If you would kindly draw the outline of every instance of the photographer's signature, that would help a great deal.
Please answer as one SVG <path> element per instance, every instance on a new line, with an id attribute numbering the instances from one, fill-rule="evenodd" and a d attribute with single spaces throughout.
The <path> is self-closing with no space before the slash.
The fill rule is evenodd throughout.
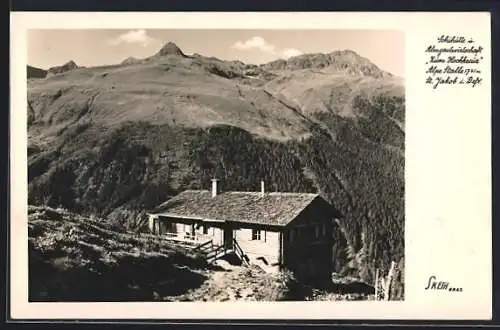
<path id="1" fill-rule="evenodd" d="M 425 290 L 436 290 L 454 292 L 461 292 L 464 290 L 463 289 L 459 287 L 455 287 L 451 286 L 449 282 L 445 281 L 438 281 L 436 277 L 437 276 L 430 276 L 428 280 L 427 287 L 426 285 Z"/>

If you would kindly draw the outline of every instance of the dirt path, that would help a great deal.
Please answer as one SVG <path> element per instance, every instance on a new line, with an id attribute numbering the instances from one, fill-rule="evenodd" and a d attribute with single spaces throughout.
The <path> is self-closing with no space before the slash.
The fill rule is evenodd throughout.
<path id="1" fill-rule="evenodd" d="M 203 274 L 208 278 L 200 287 L 191 290 L 181 295 L 173 297 L 167 297 L 163 300 L 172 301 L 217 301 L 221 302 L 242 301 L 273 301 L 286 300 L 285 297 L 290 295 L 290 289 L 277 274 L 270 274 L 257 267 L 233 266 L 219 259 L 216 263 L 220 270 L 205 271 Z M 369 300 L 373 297 L 366 290 L 358 280 L 349 278 L 338 278 L 332 284 L 332 288 L 335 287 L 334 291 L 314 289 L 297 299 L 309 301 L 313 300 L 320 301 Z M 298 290 L 294 294 L 299 294 Z"/>
<path id="2" fill-rule="evenodd" d="M 193 289 L 182 295 L 174 297 L 170 297 L 166 300 L 175 301 L 257 301 L 266 300 L 266 296 L 274 289 L 278 290 L 277 286 L 278 282 L 276 277 L 266 273 L 262 269 L 238 266 L 233 266 L 226 262 L 219 260 L 216 264 L 222 269 L 217 271 L 213 271 L 205 275 L 209 276 L 208 280 L 199 288 Z"/>

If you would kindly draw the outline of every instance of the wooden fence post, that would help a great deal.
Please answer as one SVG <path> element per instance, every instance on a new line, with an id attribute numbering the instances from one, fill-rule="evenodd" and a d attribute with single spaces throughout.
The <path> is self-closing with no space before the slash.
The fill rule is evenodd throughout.
<path id="1" fill-rule="evenodd" d="M 384 294 L 384 300 L 390 300 L 391 288 L 392 281 L 394 273 L 396 263 L 393 260 L 387 277 L 386 284 L 386 288 Z"/>

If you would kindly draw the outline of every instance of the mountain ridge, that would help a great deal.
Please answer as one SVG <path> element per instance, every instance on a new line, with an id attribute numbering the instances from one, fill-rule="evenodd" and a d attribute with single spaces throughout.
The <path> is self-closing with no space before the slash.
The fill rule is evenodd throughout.
<path id="1" fill-rule="evenodd" d="M 46 70 L 39 68 L 33 66 L 27 65 L 27 77 L 28 79 L 33 78 L 44 78 L 46 77 L 48 72 Z"/>
<path id="2" fill-rule="evenodd" d="M 221 62 L 231 62 L 236 63 L 247 68 L 253 68 L 258 67 L 273 70 L 284 70 L 282 69 L 295 70 L 317 68 L 324 68 L 334 64 L 345 68 L 350 64 L 359 66 L 362 64 L 368 67 L 359 72 L 353 71 L 352 74 L 356 73 L 373 74 L 378 77 L 390 76 L 394 76 L 394 74 L 382 70 L 376 65 L 366 58 L 361 56 L 351 49 L 337 50 L 325 53 L 316 52 L 312 53 L 306 53 L 290 57 L 286 59 L 280 58 L 260 64 L 245 63 L 241 61 L 229 61 L 221 60 L 217 58 L 204 56 L 198 53 L 190 55 L 186 55 L 178 45 L 170 41 L 164 44 L 155 54 L 141 59 L 132 56 L 131 55 L 117 65 L 150 60 L 154 60 L 163 57 L 173 55 L 188 58 L 202 58 L 215 60 Z M 66 63 L 62 65 L 49 68 L 48 70 L 56 71 L 62 69 L 71 70 L 79 67 L 72 59 Z M 89 68 L 97 68 L 109 65 L 94 65 Z"/>

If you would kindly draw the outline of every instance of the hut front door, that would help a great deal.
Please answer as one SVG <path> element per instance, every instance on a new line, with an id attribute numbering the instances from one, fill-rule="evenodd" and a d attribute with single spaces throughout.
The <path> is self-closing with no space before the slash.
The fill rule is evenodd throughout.
<path id="1" fill-rule="evenodd" d="M 230 227 L 225 227 L 223 237 L 224 235 L 224 247 L 227 249 L 232 249 L 233 247 L 233 229 Z"/>

